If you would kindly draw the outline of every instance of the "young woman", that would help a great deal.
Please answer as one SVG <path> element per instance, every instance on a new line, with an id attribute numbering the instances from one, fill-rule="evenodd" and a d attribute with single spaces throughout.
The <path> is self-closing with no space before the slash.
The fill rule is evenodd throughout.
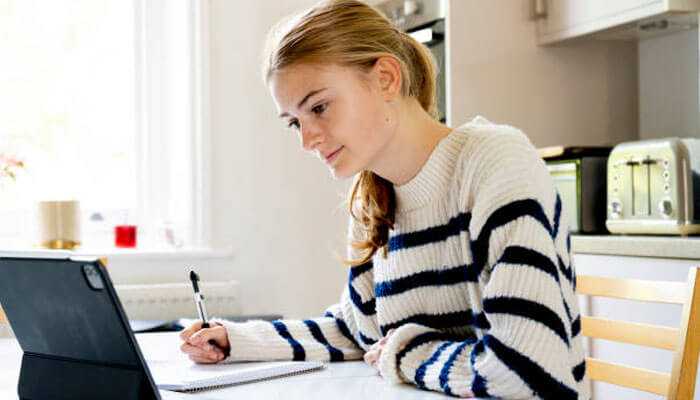
<path id="1" fill-rule="evenodd" d="M 350 196 L 349 279 L 339 303 L 329 308 L 323 317 L 305 320 L 258 321 L 236 323 L 220 320 L 207 330 L 196 324 L 182 332 L 182 350 L 198 363 L 264 360 L 350 360 L 362 358 L 388 380 L 464 397 L 492 397 L 508 399 L 589 399 L 567 225 L 562 216 L 561 203 L 544 164 L 526 136 L 514 127 L 494 124 L 480 117 L 454 130 L 435 121 L 435 66 L 428 49 L 397 29 L 371 7 L 355 0 L 324 1 L 290 23 L 272 42 L 264 74 L 282 119 L 299 134 L 304 150 L 316 153 L 336 178 L 355 177 Z M 212 338 L 219 347 L 207 344 Z"/>

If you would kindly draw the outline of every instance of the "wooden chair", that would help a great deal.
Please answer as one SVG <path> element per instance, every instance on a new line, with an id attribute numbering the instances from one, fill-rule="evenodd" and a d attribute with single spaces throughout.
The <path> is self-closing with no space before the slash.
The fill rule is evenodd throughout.
<path id="1" fill-rule="evenodd" d="M 615 298 L 647 302 L 681 304 L 683 305 L 680 329 L 661 326 L 582 316 L 582 334 L 588 337 L 663 349 L 675 352 L 671 374 L 607 362 L 593 358 L 587 358 L 587 372 L 591 380 L 607 382 L 614 385 L 631 388 L 666 396 L 670 400 L 693 399 L 700 346 L 700 268 L 692 267 L 689 273 L 687 282 L 650 281 L 589 276 L 577 276 L 577 294 Z"/>

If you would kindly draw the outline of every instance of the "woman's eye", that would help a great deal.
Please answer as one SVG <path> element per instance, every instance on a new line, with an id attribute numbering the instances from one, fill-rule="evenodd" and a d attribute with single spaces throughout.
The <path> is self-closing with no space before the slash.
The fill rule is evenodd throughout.
<path id="1" fill-rule="evenodd" d="M 295 129 L 299 130 L 299 124 L 298 120 L 294 119 L 292 120 L 290 120 L 288 124 L 288 128 Z"/>
<path id="2" fill-rule="evenodd" d="M 327 104 L 326 103 L 322 103 L 317 105 L 312 108 L 312 112 L 317 115 L 319 115 L 323 113 L 326 109 L 327 108 Z"/>

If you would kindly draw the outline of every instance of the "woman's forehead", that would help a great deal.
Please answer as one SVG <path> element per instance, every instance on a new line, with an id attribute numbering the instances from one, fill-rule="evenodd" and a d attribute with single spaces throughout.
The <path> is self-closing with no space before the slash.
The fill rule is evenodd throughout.
<path id="1" fill-rule="evenodd" d="M 275 72 L 271 77 L 270 82 L 270 87 L 273 94 L 277 100 L 287 106 L 291 106 L 291 102 L 295 104 L 310 92 L 316 90 L 335 87 L 341 82 L 345 82 L 348 77 L 342 75 L 347 73 L 346 68 L 330 65 L 308 64 L 300 64 L 287 67 Z"/>

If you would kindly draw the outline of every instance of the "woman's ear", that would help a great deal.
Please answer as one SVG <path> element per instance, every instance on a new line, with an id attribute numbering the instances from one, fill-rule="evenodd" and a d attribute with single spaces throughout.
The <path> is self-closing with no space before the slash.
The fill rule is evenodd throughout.
<path id="1" fill-rule="evenodd" d="M 373 72 L 378 83 L 380 92 L 386 101 L 390 101 L 395 99 L 401 94 L 402 74 L 400 62 L 396 58 L 389 56 L 385 56 L 378 58 L 373 67 Z"/>

